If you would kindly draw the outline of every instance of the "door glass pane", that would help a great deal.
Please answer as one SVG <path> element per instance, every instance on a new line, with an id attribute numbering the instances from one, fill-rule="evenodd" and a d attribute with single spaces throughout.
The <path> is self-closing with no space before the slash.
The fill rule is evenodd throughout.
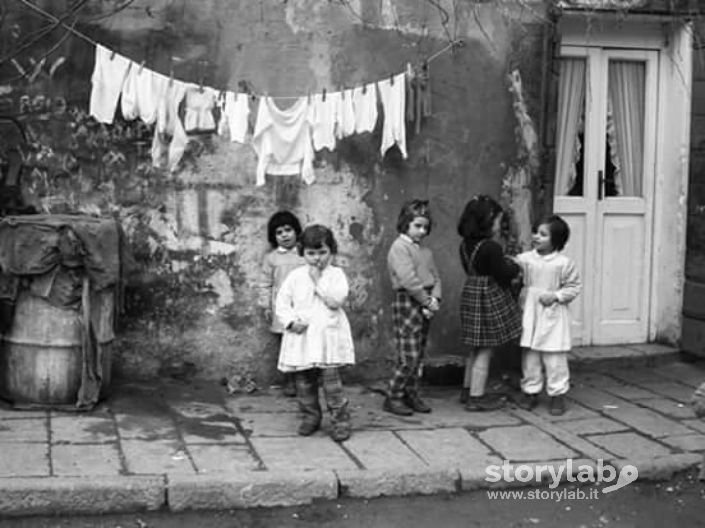
<path id="1" fill-rule="evenodd" d="M 557 151 L 555 185 L 555 195 L 583 196 L 584 138 L 586 70 L 586 58 L 560 58 L 557 135 Z"/>
<path id="2" fill-rule="evenodd" d="M 608 89 L 606 139 L 606 152 L 604 170 L 604 195 L 608 197 L 621 196 L 643 196 L 644 121 L 645 103 L 645 63 L 641 61 L 610 60 L 608 70 Z"/>

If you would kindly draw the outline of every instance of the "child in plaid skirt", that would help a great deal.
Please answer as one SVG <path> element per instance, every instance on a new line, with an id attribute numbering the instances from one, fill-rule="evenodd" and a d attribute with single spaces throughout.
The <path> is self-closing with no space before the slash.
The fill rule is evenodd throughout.
<path id="1" fill-rule="evenodd" d="M 460 248 L 460 259 L 467 276 L 461 295 L 460 311 L 463 344 L 469 345 L 470 350 L 466 363 L 461 400 L 467 411 L 482 411 L 500 408 L 504 404 L 503 400 L 485 393 L 493 349 L 518 338 L 522 332 L 521 311 L 511 292 L 511 282 L 520 274 L 520 267 L 505 255 L 502 246 L 494 239 L 500 231 L 503 211 L 499 204 L 489 196 L 481 195 L 475 197 L 468 202 L 458 222 L 458 233 L 463 238 Z"/>
<path id="2" fill-rule="evenodd" d="M 384 403 L 384 410 L 399 415 L 410 415 L 414 412 L 429 413 L 432 409 L 419 397 L 419 382 L 431 318 L 440 309 L 441 291 L 441 281 L 430 249 L 420 245 L 421 240 L 431 233 L 432 222 L 427 200 L 411 200 L 403 205 L 397 223 L 398 236 L 390 247 L 387 260 L 390 277 L 395 296 L 391 307 L 397 356 L 395 370 L 390 382 L 389 394 Z"/>

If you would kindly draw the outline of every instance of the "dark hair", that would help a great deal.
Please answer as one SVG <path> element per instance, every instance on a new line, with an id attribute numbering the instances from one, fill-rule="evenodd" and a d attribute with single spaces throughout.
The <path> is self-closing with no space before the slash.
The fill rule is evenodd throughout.
<path id="1" fill-rule="evenodd" d="M 410 224 L 415 218 L 420 217 L 426 218 L 429 222 L 427 232 L 427 234 L 430 234 L 433 223 L 430 211 L 428 200 L 413 199 L 404 203 L 402 206 L 397 223 L 397 231 L 400 233 L 407 233 Z"/>
<path id="2" fill-rule="evenodd" d="M 303 255 L 304 249 L 319 249 L 325 244 L 330 250 L 333 255 L 337 254 L 337 243 L 331 229 L 319 224 L 315 224 L 306 227 L 301 235 L 298 250 L 300 255 Z"/>
<path id="3" fill-rule="evenodd" d="M 273 214 L 270 218 L 267 225 L 267 235 L 269 243 L 273 248 L 277 248 L 276 234 L 276 230 L 280 227 L 288 225 L 292 227 L 296 234 L 298 240 L 302 231 L 301 225 L 297 217 L 289 211 L 283 210 L 284 211 L 279 211 Z"/>
<path id="4" fill-rule="evenodd" d="M 479 195 L 472 198 L 466 205 L 458 221 L 457 230 L 458 234 L 464 239 L 474 239 L 490 237 L 492 233 L 493 224 L 498 215 L 503 213 L 502 207 L 492 198 L 486 195 Z"/>
<path id="5" fill-rule="evenodd" d="M 556 251 L 562 251 L 570 236 L 570 229 L 567 223 L 558 215 L 548 215 L 535 224 L 533 231 L 536 232 L 540 225 L 547 225 L 549 232 L 551 244 Z"/>

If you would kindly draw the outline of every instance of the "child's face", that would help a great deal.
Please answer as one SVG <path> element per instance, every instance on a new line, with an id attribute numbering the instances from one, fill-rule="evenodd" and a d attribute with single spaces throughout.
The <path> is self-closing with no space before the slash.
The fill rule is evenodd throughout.
<path id="1" fill-rule="evenodd" d="M 326 244 L 322 244 L 322 246 L 318 248 L 303 248 L 303 256 L 306 263 L 311 266 L 316 267 L 321 270 L 325 268 L 330 262 L 332 255 L 330 248 Z"/>
<path id="2" fill-rule="evenodd" d="M 423 238 L 427 236 L 429 229 L 430 222 L 427 217 L 417 216 L 410 222 L 406 234 L 415 242 L 420 242 Z"/>
<path id="3" fill-rule="evenodd" d="M 540 224 L 537 229 L 532 235 L 532 241 L 535 249 L 541 254 L 546 254 L 551 253 L 554 249 L 552 245 L 551 240 L 550 230 L 548 224 Z"/>
<path id="4" fill-rule="evenodd" d="M 502 212 L 495 217 L 493 224 L 492 231 L 493 238 L 494 237 L 498 237 L 501 233 L 503 216 Z"/>
<path id="5" fill-rule="evenodd" d="M 289 225 L 283 225 L 276 228 L 275 233 L 275 238 L 278 246 L 286 249 L 290 249 L 294 247 L 296 243 L 296 233 L 293 227 Z"/>

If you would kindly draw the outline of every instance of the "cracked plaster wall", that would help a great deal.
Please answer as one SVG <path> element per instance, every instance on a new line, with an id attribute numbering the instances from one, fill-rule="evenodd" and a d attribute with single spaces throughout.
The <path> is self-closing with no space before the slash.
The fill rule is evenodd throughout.
<path id="1" fill-rule="evenodd" d="M 430 355 L 461 354 L 457 307 L 463 276 L 457 256 L 456 220 L 468 198 L 479 192 L 499 196 L 503 176 L 516 155 L 512 106 L 506 76 L 512 64 L 520 67 L 530 109 L 539 99 L 541 48 L 537 20 L 524 20 L 504 4 L 481 3 L 474 14 L 470 2 L 442 3 L 450 18 L 445 28 L 435 2 L 400 0 L 333 2 L 322 0 L 235 2 L 221 0 L 137 2 L 127 10 L 83 30 L 122 54 L 153 69 L 189 81 L 236 90 L 244 83 L 258 93 L 297 95 L 382 79 L 446 46 L 446 30 L 465 40 L 464 48 L 439 56 L 431 65 L 433 115 L 425 120 L 420 133 L 408 132 L 408 160 L 401 160 L 395 149 L 380 157 L 380 130 L 341 141 L 335 152 L 317 155 L 315 184 L 306 187 L 298 178 L 269 177 L 265 187 L 254 187 L 256 159 L 251 147 L 208 136 L 194 138 L 175 176 L 152 170 L 149 159 L 150 129 L 134 122 L 102 128 L 86 117 L 94 48 L 77 38 L 65 43 L 66 65 L 49 81 L 11 85 L 3 101 L 19 106 L 19 97 L 45 95 L 49 102 L 29 110 L 23 121 L 48 154 L 29 159 L 35 165 L 24 179 L 24 198 L 43 210 L 70 210 L 115 215 L 121 219 L 134 255 L 115 361 L 118 376 L 191 375 L 216 379 L 224 375 L 250 376 L 262 385 L 272 381 L 277 349 L 255 304 L 255 280 L 266 244 L 266 219 L 279 208 L 292 209 L 304 223 L 317 222 L 332 226 L 340 246 L 339 262 L 346 268 L 352 291 L 347 309 L 356 342 L 358 363 L 347 375 L 369 379 L 387 376 L 393 351 L 389 305 L 391 294 L 386 269 L 386 251 L 395 235 L 396 216 L 403 201 L 415 197 L 430 198 L 436 227 L 427 242 L 434 251 L 444 283 L 444 306 L 431 328 Z M 60 183 L 55 177 L 57 167 L 66 165 L 66 159 L 75 160 Z M 50 103 L 62 97 L 70 111 L 55 114 Z M 33 29 L 25 14 L 15 12 L 13 16 L 29 30 Z M 50 5 L 60 11 L 60 1 Z"/>

